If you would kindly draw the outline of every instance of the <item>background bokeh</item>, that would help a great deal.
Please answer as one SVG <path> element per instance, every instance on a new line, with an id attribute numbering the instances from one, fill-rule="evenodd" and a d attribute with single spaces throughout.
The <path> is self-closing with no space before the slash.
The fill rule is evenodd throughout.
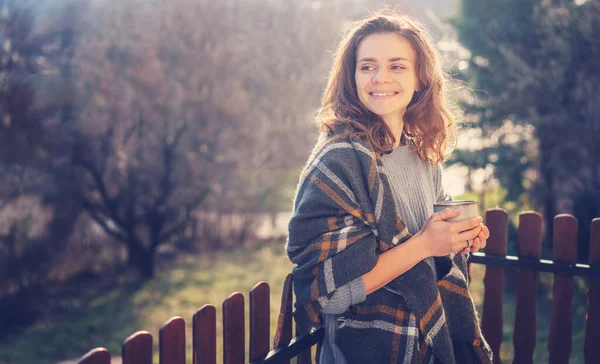
<path id="1" fill-rule="evenodd" d="M 142 328 L 154 334 L 170 316 L 180 315 L 189 322 L 194 311 L 207 302 L 218 306 L 232 291 L 246 292 L 261 279 L 271 283 L 273 318 L 277 310 L 284 277 L 292 268 L 284 252 L 286 229 L 298 176 L 318 135 L 313 119 L 331 62 L 331 53 L 345 24 L 384 4 L 417 17 L 428 29 L 442 54 L 446 71 L 453 78 L 451 93 L 465 114 L 457 149 L 445 165 L 444 186 L 453 197 L 479 200 L 482 214 L 490 207 L 502 207 L 510 213 L 509 254 L 516 254 L 516 223 L 520 211 L 535 210 L 544 216 L 543 258 L 551 258 L 552 217 L 560 213 L 571 213 L 579 219 L 578 261 L 587 263 L 590 220 L 600 214 L 600 143 L 600 0 L 418 0 L 394 1 L 372 0 L 0 0 L 0 363 L 70 363 L 95 346 L 106 346 L 117 358 L 124 338 Z M 545 362 L 552 276 L 540 273 L 537 361 Z M 576 277 L 573 362 L 582 362 L 586 280 Z M 506 290 L 504 360 L 511 361 L 516 275 L 509 269 Z M 480 307 L 483 285 L 475 278 L 471 291 Z M 481 277 L 485 267 L 474 267 L 474 277 Z"/>

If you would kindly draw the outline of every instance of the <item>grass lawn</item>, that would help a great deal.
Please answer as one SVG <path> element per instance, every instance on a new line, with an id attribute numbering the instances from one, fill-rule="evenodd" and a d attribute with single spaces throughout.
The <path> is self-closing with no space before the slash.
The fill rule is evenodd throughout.
<path id="1" fill-rule="evenodd" d="M 161 269 L 156 278 L 150 281 L 141 283 L 135 280 L 125 278 L 113 283 L 98 294 L 87 299 L 74 295 L 63 299 L 60 303 L 50 302 L 48 310 L 42 319 L 24 331 L 0 343 L 0 363 L 14 364 L 27 363 L 45 364 L 77 359 L 91 349 L 100 346 L 106 347 L 114 357 L 120 355 L 122 342 L 131 334 L 139 330 L 146 330 L 154 336 L 154 352 L 158 350 L 158 330 L 170 317 L 181 316 L 187 322 L 188 362 L 191 363 L 191 319 L 195 311 L 205 304 L 214 304 L 217 310 L 217 340 L 218 362 L 221 362 L 221 333 L 222 301 L 235 291 L 243 292 L 248 307 L 249 290 L 259 281 L 267 281 L 271 288 L 271 337 L 274 333 L 279 307 L 283 280 L 292 267 L 285 254 L 283 242 L 275 242 L 271 245 L 254 248 L 240 248 L 195 256 L 182 256 L 167 269 Z M 547 332 L 550 308 L 549 297 L 543 296 L 538 298 L 538 344 L 536 348 L 536 363 L 547 362 Z M 576 294 L 573 314 L 574 332 L 572 363 L 583 363 L 583 342 L 581 302 L 586 298 Z M 503 362 L 512 362 L 512 328 L 514 320 L 514 296 L 505 293 L 504 317 L 505 321 L 505 338 L 502 348 Z M 482 279 L 485 270 L 483 266 L 473 265 L 471 289 L 475 303 L 481 312 L 483 293 Z M 540 275 L 542 283 L 551 278 L 546 275 Z M 246 323 L 246 335 L 248 335 L 248 323 Z M 155 354 L 155 364 L 159 360 Z"/>
<path id="2" fill-rule="evenodd" d="M 203 304 L 214 304 L 217 311 L 218 359 L 221 360 L 221 332 L 222 303 L 230 294 L 237 291 L 244 294 L 246 301 L 246 319 L 248 315 L 248 299 L 250 289 L 259 281 L 267 281 L 271 287 L 271 337 L 274 333 L 280 304 L 283 281 L 292 268 L 284 253 L 284 242 L 268 246 L 250 249 L 238 249 L 195 256 L 182 256 L 171 269 L 159 272 L 153 280 L 142 283 L 126 279 L 116 283 L 103 294 L 86 302 L 75 298 L 62 303 L 62 312 L 48 312 L 46 317 L 18 335 L 0 343 L 0 363 L 21 364 L 35 364 L 56 363 L 69 359 L 77 359 L 94 347 L 102 346 L 107 348 L 113 357 L 120 355 L 122 342 L 131 334 L 139 330 L 148 330 L 154 337 L 155 362 L 158 362 L 158 333 L 160 326 L 173 316 L 181 316 L 187 323 L 186 337 L 188 344 L 188 362 L 191 363 L 192 316 Z M 248 335 L 248 324 L 246 324 L 246 335 Z"/>

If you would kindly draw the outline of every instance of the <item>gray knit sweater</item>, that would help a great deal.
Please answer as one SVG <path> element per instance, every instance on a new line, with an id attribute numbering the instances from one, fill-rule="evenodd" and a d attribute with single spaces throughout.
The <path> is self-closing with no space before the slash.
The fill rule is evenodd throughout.
<path id="1" fill-rule="evenodd" d="M 418 154 L 407 146 L 402 146 L 394 149 L 392 153 L 383 156 L 383 164 L 394 194 L 395 204 L 409 232 L 413 235 L 419 231 L 427 219 L 433 212 L 433 205 L 436 201 L 451 199 L 445 193 L 442 186 L 442 170 L 440 166 L 435 167 L 419 158 Z M 366 294 L 362 276 L 336 290 L 332 298 L 322 310 L 325 335 L 321 348 L 319 359 L 319 364 L 346 364 L 346 360 L 336 344 L 336 332 L 339 325 L 343 324 L 343 318 L 339 315 L 346 311 L 350 305 L 358 304 L 366 299 Z M 428 258 L 427 262 L 435 268 L 434 258 Z"/>

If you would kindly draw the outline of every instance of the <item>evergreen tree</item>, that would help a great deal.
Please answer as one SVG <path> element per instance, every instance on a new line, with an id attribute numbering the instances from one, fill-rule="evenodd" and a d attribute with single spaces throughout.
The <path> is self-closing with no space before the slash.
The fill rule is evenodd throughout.
<path id="1" fill-rule="evenodd" d="M 580 220 L 580 257 L 586 257 L 590 220 L 600 214 L 600 151 L 595 140 L 600 130 L 599 96 L 600 86 L 600 65 L 597 61 L 600 51 L 600 44 L 595 38 L 600 22 L 600 3 L 596 1 L 570 1 L 510 0 L 500 2 L 491 0 L 463 0 L 462 17 L 455 21 L 461 43 L 470 50 L 469 67 L 460 74 L 472 88 L 484 91 L 477 94 L 476 102 L 468 102 L 468 110 L 477 120 L 476 127 L 481 128 L 483 136 L 489 136 L 506 126 L 508 120 L 515 125 L 532 127 L 536 141 L 536 153 L 528 153 L 526 149 L 532 147 L 526 143 L 498 139 L 498 147 L 514 151 L 493 162 L 497 176 L 509 191 L 509 197 L 514 200 L 524 193 L 530 194 L 543 211 L 547 233 L 551 233 L 553 218 L 557 213 L 572 213 Z M 531 179 L 531 185 L 522 182 Z"/>
<path id="2" fill-rule="evenodd" d="M 63 155 L 59 147 L 61 143 L 55 122 L 69 99 L 61 91 L 65 89 L 66 80 L 61 77 L 61 64 L 67 64 L 69 44 L 64 42 L 70 18 L 61 16 L 53 21 L 41 20 L 36 16 L 32 2 L 20 2 L 0 1 L 0 177 L 0 209 L 7 229 L 0 232 L 0 321 L 6 323 L 5 328 L 34 320 L 41 306 L 40 295 L 56 257 L 60 254 L 81 210 L 70 194 L 69 187 L 61 174 L 54 173 Z M 44 225 L 43 231 L 36 231 L 44 218 L 30 206 L 33 199 L 43 207 L 37 210 L 47 209 L 54 211 Z"/>

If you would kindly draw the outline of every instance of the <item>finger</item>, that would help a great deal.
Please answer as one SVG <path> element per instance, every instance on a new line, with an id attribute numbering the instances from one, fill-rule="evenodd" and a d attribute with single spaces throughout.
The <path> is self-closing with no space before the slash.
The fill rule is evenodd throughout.
<path id="1" fill-rule="evenodd" d="M 476 248 L 476 244 L 477 238 L 475 238 L 472 243 L 469 249 L 470 252 L 473 252 Z"/>
<path id="2" fill-rule="evenodd" d="M 433 221 L 440 221 L 450 219 L 458 216 L 463 212 L 459 209 L 455 209 L 447 208 L 443 210 L 432 215 L 433 219 Z"/>
<path id="3" fill-rule="evenodd" d="M 463 241 L 475 239 L 478 235 L 481 230 L 481 226 L 477 225 L 474 228 L 464 231 L 458 234 L 458 241 Z"/>
<path id="4" fill-rule="evenodd" d="M 485 234 L 485 239 L 488 239 L 490 236 L 490 232 L 488 227 L 484 225 L 483 228 L 483 230 Z"/>
<path id="5" fill-rule="evenodd" d="M 485 235 L 484 234 L 484 238 L 489 238 L 489 230 L 483 223 L 479 224 L 482 226 L 482 231 Z"/>
<path id="6" fill-rule="evenodd" d="M 470 251 L 472 252 L 476 252 L 480 249 L 481 243 L 481 239 L 480 241 L 479 237 L 476 237 L 472 246 L 471 247 Z"/>
<path id="7" fill-rule="evenodd" d="M 474 244 L 474 240 L 472 239 L 468 239 L 470 240 L 465 240 L 461 241 L 461 245 L 459 245 L 460 252 L 462 252 L 462 254 L 468 254 L 471 250 L 471 248 Z"/>
<path id="8" fill-rule="evenodd" d="M 479 249 L 482 249 L 486 247 L 487 243 L 487 239 L 483 239 L 481 243 L 481 248 Z"/>
<path id="9" fill-rule="evenodd" d="M 469 230 L 475 227 L 477 227 L 481 228 L 482 217 L 478 216 L 476 217 L 452 223 L 456 229 L 456 231 L 462 231 Z"/>

